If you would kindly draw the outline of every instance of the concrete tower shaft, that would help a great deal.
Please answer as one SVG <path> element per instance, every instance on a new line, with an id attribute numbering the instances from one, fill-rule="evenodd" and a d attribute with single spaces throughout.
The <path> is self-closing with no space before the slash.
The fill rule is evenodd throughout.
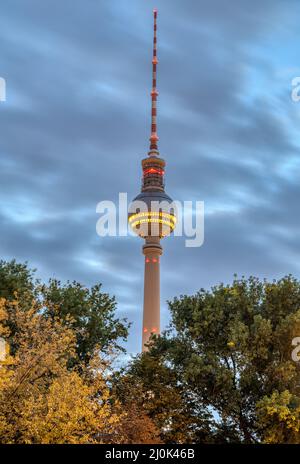
<path id="1" fill-rule="evenodd" d="M 159 238 L 152 237 L 146 239 L 143 248 L 143 252 L 145 256 L 144 285 L 144 297 L 143 320 L 142 345 L 142 351 L 146 350 L 145 344 L 147 344 L 151 335 L 152 334 L 160 334 L 160 257 L 162 254 L 162 249 Z"/>

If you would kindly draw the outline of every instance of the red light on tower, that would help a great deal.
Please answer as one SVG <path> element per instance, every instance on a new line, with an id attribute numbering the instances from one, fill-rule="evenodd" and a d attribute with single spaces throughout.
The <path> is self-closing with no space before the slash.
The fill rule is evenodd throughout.
<path id="1" fill-rule="evenodd" d="M 163 174 L 164 176 L 164 171 L 162 169 L 152 168 L 148 168 L 150 169 L 145 169 L 144 171 L 144 175 L 149 174 L 157 174 L 162 176 Z"/>

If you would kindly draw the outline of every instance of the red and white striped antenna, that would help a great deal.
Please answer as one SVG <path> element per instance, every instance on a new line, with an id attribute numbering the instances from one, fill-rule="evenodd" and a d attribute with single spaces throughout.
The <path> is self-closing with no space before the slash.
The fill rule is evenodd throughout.
<path id="1" fill-rule="evenodd" d="M 157 100 L 158 92 L 156 86 L 156 77 L 158 60 L 157 57 L 157 9 L 153 9 L 154 23 L 153 47 L 152 70 L 152 79 L 151 102 L 151 128 L 150 145 L 150 149 L 149 156 L 154 151 L 158 151 L 157 143 L 159 139 L 157 133 Z"/>

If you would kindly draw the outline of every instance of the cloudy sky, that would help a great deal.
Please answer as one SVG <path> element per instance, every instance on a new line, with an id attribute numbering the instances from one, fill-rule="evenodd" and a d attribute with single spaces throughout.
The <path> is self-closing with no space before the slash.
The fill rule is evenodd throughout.
<path id="1" fill-rule="evenodd" d="M 161 264 L 163 326 L 169 321 L 166 301 L 176 295 L 195 292 L 201 287 L 207 288 L 219 282 L 231 282 L 233 274 L 277 278 L 291 272 L 300 279 L 300 221 L 299 217 L 300 179 L 300 102 L 291 100 L 292 78 L 300 76 L 299 45 L 300 2 L 291 0 L 155 0 L 6 0 L 2 0 L 0 19 L 0 76 L 5 78 L 7 89 L 6 102 L 0 102 L 0 253 L 3 259 L 16 259 L 38 269 L 38 276 L 45 280 L 54 276 L 64 281 L 76 279 L 87 285 L 102 281 L 104 289 L 117 297 L 119 314 L 134 322 L 127 347 L 130 353 L 140 350 L 143 279 L 142 241 L 135 237 L 99 238 L 96 233 L 96 204 L 103 200 L 117 200 L 119 192 L 127 192 L 130 199 L 139 193 L 141 176 L 140 161 L 147 154 L 150 122 L 151 52 L 152 44 L 152 8 L 158 7 L 159 67 L 158 71 L 160 151 L 167 163 L 166 190 L 175 199 L 205 201 L 205 242 L 201 248 L 186 248 L 181 238 L 172 237 L 164 240 L 164 253 Z"/>

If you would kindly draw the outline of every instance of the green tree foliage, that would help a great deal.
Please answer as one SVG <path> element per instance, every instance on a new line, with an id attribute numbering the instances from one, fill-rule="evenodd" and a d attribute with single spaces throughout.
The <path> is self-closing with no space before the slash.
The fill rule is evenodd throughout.
<path id="1" fill-rule="evenodd" d="M 205 409 L 201 404 L 196 404 L 195 399 L 191 396 L 187 397 L 188 392 L 185 391 L 184 386 L 180 383 L 178 375 L 175 369 L 168 365 L 157 352 L 153 352 L 139 355 L 129 369 L 125 368 L 123 372 L 119 375 L 115 375 L 114 383 L 116 391 L 116 394 L 124 408 L 128 409 L 132 403 L 137 405 L 140 411 L 150 418 L 160 432 L 160 439 L 166 443 L 193 443 L 196 436 L 202 443 L 211 443 L 212 429 L 213 422 Z"/>
<path id="2" fill-rule="evenodd" d="M 0 298 L 4 298 L 11 301 L 15 299 L 15 294 L 16 292 L 23 301 L 23 305 L 26 301 L 33 299 L 34 290 L 35 286 L 34 279 L 34 274 L 35 270 L 32 270 L 28 268 L 27 264 L 18 263 L 14 260 L 7 262 L 0 259 Z"/>
<path id="3" fill-rule="evenodd" d="M 292 339 L 300 334 L 300 282 L 289 276 L 278 281 L 268 282 L 254 278 L 234 280 L 232 285 L 217 285 L 210 291 L 201 290 L 194 296 L 182 296 L 169 302 L 172 319 L 170 330 L 154 340 L 150 352 L 136 358 L 124 375 L 123 381 L 133 385 L 139 385 L 145 397 L 140 394 L 141 401 L 161 431 L 161 435 L 166 441 L 221 442 L 235 442 L 252 443 L 264 441 L 271 442 L 300 442 L 299 427 L 300 380 L 299 364 L 291 359 Z"/>
<path id="4" fill-rule="evenodd" d="M 98 349 L 103 353 L 113 350 L 123 350 L 118 341 L 127 338 L 129 325 L 125 319 L 121 320 L 115 317 L 116 304 L 115 299 L 102 291 L 101 284 L 94 285 L 92 288 L 88 288 L 77 282 L 63 284 L 57 280 L 51 278 L 47 284 L 41 284 L 40 281 L 34 279 L 34 270 L 30 270 L 26 264 L 19 264 L 14 261 L 8 262 L 0 261 L 0 297 L 13 301 L 17 297 L 21 308 L 25 311 L 31 307 L 33 301 L 38 301 L 43 317 L 54 319 L 59 318 L 62 323 L 72 320 L 72 328 L 76 335 L 76 352 L 72 359 L 72 365 L 82 362 L 88 363 Z M 7 322 L 11 335 L 10 339 L 13 354 L 16 350 L 14 333 L 17 329 L 14 325 L 13 313 Z"/>
<path id="5" fill-rule="evenodd" d="M 78 365 L 71 369 L 68 365 L 68 360 L 75 355 L 76 337 L 70 325 L 60 319 L 45 318 L 38 309 L 38 305 L 35 301 L 32 307 L 24 311 L 18 300 L 7 300 L 0 298 L 0 336 L 7 340 L 11 335 L 17 348 L 14 356 L 7 354 L 0 362 L 0 443 L 15 444 L 54 444 L 69 443 L 78 444 L 110 442 L 112 436 L 115 443 L 123 443 L 132 439 L 132 432 L 128 435 L 124 426 L 128 420 L 135 421 L 138 417 L 133 417 L 131 412 L 120 408 L 109 387 L 109 359 L 102 360 L 98 353 L 88 364 L 83 364 L 79 370 Z M 142 442 L 151 439 L 156 430 L 152 425 L 152 431 L 140 434 L 138 426 L 143 422 L 139 417 L 134 438 Z M 6 321 L 12 317 L 17 328 L 14 335 L 10 334 Z"/>
<path id="6" fill-rule="evenodd" d="M 80 361 L 89 362 L 90 357 L 93 356 L 95 347 L 101 347 L 101 352 L 106 352 L 112 348 L 124 351 L 118 342 L 121 337 L 124 341 L 127 337 L 128 331 L 128 326 L 125 320 L 121 320 L 115 317 L 116 303 L 114 298 L 101 291 L 101 284 L 94 285 L 90 289 L 77 282 L 68 283 L 64 286 L 58 280 L 50 280 L 48 284 L 40 286 L 40 291 L 45 307 L 45 316 L 53 318 L 58 317 L 64 320 L 71 317 L 73 322 L 72 327 L 76 334 L 77 338 L 77 356 Z"/>

